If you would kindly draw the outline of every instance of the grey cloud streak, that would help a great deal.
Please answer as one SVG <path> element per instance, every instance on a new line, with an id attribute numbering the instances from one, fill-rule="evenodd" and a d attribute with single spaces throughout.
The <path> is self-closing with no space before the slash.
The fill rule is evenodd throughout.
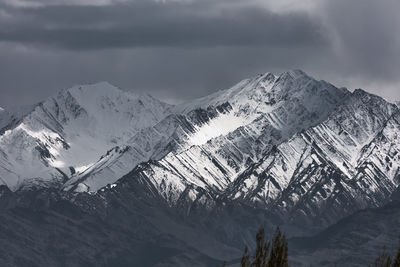
<path id="1" fill-rule="evenodd" d="M 13 18 L 10 24 L 6 19 L 0 24 L 0 40 L 4 41 L 33 44 L 51 45 L 67 49 L 80 50 L 153 46 L 158 47 L 192 47 L 262 45 L 307 45 L 328 42 L 320 27 L 305 14 L 299 13 L 284 15 L 273 13 L 255 6 L 243 7 L 218 7 L 211 1 L 205 1 L 200 4 L 188 4 L 176 2 L 163 4 L 148 1 L 96 7 L 86 6 L 48 6 L 36 8 L 11 8 L 5 9 Z"/>

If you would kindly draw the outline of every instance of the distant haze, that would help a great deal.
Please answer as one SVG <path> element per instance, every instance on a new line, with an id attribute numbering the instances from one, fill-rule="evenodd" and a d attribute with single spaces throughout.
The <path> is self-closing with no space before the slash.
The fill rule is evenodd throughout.
<path id="1" fill-rule="evenodd" d="M 162 1 L 134 0 L 0 0 L 0 106 L 6 107 L 37 102 L 62 89 L 76 84 L 89 83 L 105 80 L 127 90 L 145 91 L 170 103 L 174 103 L 208 94 L 214 91 L 227 88 L 244 78 L 267 72 L 279 73 L 289 69 L 301 69 L 313 76 L 350 89 L 362 88 L 391 100 L 400 100 L 400 15 L 400 0 L 307 0 L 303 1 L 293 0 L 166 0 Z"/>

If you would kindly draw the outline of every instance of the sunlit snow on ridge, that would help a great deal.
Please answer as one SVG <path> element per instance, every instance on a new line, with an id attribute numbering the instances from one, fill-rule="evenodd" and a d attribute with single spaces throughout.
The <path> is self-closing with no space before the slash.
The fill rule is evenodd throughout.
<path id="1" fill-rule="evenodd" d="M 193 145 L 202 145 L 206 143 L 210 140 L 216 137 L 227 134 L 235 130 L 240 127 L 245 125 L 249 123 L 249 119 L 235 116 L 234 111 L 226 114 L 220 113 L 220 115 L 203 125 L 196 127 L 196 133 L 189 137 L 189 143 Z"/>
<path id="2" fill-rule="evenodd" d="M 76 172 L 81 173 L 82 173 L 92 166 L 94 163 L 89 163 L 91 164 L 84 165 L 77 167 L 75 167 Z"/>

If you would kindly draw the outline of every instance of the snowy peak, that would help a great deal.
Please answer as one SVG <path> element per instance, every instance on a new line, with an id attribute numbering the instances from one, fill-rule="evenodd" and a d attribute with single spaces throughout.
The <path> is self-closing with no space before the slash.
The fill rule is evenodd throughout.
<path id="1" fill-rule="evenodd" d="M 300 102 L 299 104 L 309 108 L 311 112 L 318 112 L 325 107 L 318 101 L 322 98 L 331 103 L 335 103 L 350 94 L 347 90 L 339 89 L 328 83 L 323 81 L 317 81 L 300 70 L 292 70 L 283 73 L 277 76 L 271 73 L 261 74 L 252 78 L 243 80 L 231 88 L 217 92 L 208 96 L 177 106 L 175 109 L 181 112 L 188 112 L 195 108 L 201 108 L 205 109 L 209 106 L 217 106 L 227 102 L 231 104 L 235 112 L 238 112 L 246 115 L 269 112 L 279 107 L 284 102 Z"/>
<path id="2" fill-rule="evenodd" d="M 229 89 L 221 90 L 207 96 L 184 103 L 180 105 L 176 106 L 174 110 L 178 113 L 186 113 L 192 110 L 201 108 L 205 109 L 210 106 L 216 106 L 221 105 L 227 102 L 231 103 L 231 104 L 239 102 L 245 102 L 253 98 L 257 98 L 254 96 L 260 93 L 256 91 L 263 91 L 268 90 L 268 88 L 276 79 L 275 75 L 269 73 L 261 74 L 252 78 L 242 80 L 238 83 Z"/>
<path id="3" fill-rule="evenodd" d="M 294 135 L 323 122 L 349 97 L 350 93 L 345 90 L 339 89 L 323 81 L 317 81 L 299 71 L 285 72 L 279 76 L 268 73 L 244 80 L 231 88 L 177 107 L 181 110 L 186 119 L 174 136 L 173 143 L 177 149 L 173 149 L 158 161 L 151 161 L 135 170 L 136 174 L 149 180 L 161 193 L 167 199 L 174 201 L 184 198 L 183 194 L 189 194 L 189 198 L 195 201 L 198 194 L 203 190 L 220 194 L 235 184 L 237 179 L 247 172 L 253 163 L 261 160 L 262 156 L 269 153 L 277 145 L 286 141 Z M 282 166 L 283 169 L 295 169 L 297 162 L 293 159 L 294 166 Z M 259 176 L 253 176 L 254 180 L 246 183 L 256 186 L 255 181 L 259 180 Z M 281 158 L 279 164 L 284 164 L 285 157 Z M 278 195 L 281 188 L 273 192 Z M 282 185 L 287 185 L 290 177 Z"/>
<path id="4" fill-rule="evenodd" d="M 78 86 L 62 90 L 56 95 L 37 105 L 33 111 L 26 115 L 12 128 L 6 131 L 0 138 L 0 150 L 5 153 L 0 153 L 0 178 L 4 177 L 3 182 L 14 189 L 33 179 L 59 182 L 69 178 L 77 170 L 83 170 L 96 162 L 105 152 L 114 147 L 125 143 L 142 129 L 153 126 L 169 114 L 170 105 L 161 102 L 147 95 L 135 94 L 123 91 L 105 82 L 95 84 Z"/>
<path id="5" fill-rule="evenodd" d="M 230 89 L 218 92 L 210 96 L 196 100 L 191 104 L 183 105 L 183 112 L 188 119 L 191 126 L 182 137 L 187 143 L 179 142 L 179 136 L 173 140 L 183 148 L 172 151 L 160 159 L 150 161 L 135 168 L 133 177 L 139 177 L 156 188 L 161 196 L 172 205 L 178 205 L 182 201 L 212 205 L 213 197 L 206 197 L 204 192 L 231 201 L 245 202 L 250 205 L 258 205 L 288 217 L 297 216 L 299 211 L 304 218 L 319 218 L 318 222 L 325 223 L 367 206 L 376 206 L 385 201 L 397 184 L 400 163 L 398 155 L 400 148 L 397 132 L 400 127 L 397 108 L 383 99 L 360 90 L 351 93 L 345 89 L 340 89 L 324 81 L 318 81 L 299 71 L 290 71 L 277 76 L 268 73 L 244 80 Z M 212 114 L 221 104 L 226 107 L 223 111 Z M 190 112 L 189 107 L 199 107 Z M 344 212 L 342 207 L 351 207 Z"/>
<path id="6" fill-rule="evenodd" d="M 116 115 L 128 116 L 145 109 L 152 112 L 155 117 L 161 116 L 160 114 L 170 107 L 170 105 L 157 100 L 146 94 L 137 94 L 130 92 L 124 91 L 106 82 L 101 82 L 95 84 L 75 86 L 71 88 L 63 90 L 55 97 L 44 103 L 44 105 L 58 105 L 56 108 L 62 107 L 66 110 L 77 116 L 82 112 L 82 113 L 93 116 L 97 116 L 102 119 L 108 115 Z M 55 100 L 56 104 L 53 103 Z"/>
<path id="7" fill-rule="evenodd" d="M 305 72 L 299 69 L 293 69 L 288 71 L 287 71 L 282 74 L 281 75 L 281 76 L 286 75 L 288 75 L 295 79 L 301 77 L 309 76 L 305 73 Z"/>
<path id="8" fill-rule="evenodd" d="M 61 92 L 63 91 L 67 91 L 73 94 L 80 93 L 80 94 L 84 93 L 94 95 L 108 95 L 117 94 L 124 91 L 119 88 L 105 81 L 101 81 L 101 82 L 90 84 L 80 85 L 76 85 L 70 88 L 62 90 Z"/>
<path id="9" fill-rule="evenodd" d="M 55 97 L 51 98 L 43 103 L 41 107 L 45 113 L 53 115 L 64 128 L 71 123 L 72 130 L 86 130 L 91 132 L 91 135 L 97 135 L 109 140 L 121 138 L 125 141 L 140 129 L 152 126 L 167 115 L 171 106 L 144 94 L 136 94 L 124 91 L 106 82 L 102 82 L 90 85 L 76 86 L 62 91 Z M 121 134 L 126 136 L 122 138 Z M 119 141 L 117 139 L 114 143 Z"/>
<path id="10" fill-rule="evenodd" d="M 283 73 L 278 76 L 270 73 L 262 74 L 252 78 L 244 80 L 231 88 L 194 101 L 176 108 L 188 113 L 188 109 L 193 107 L 205 109 L 222 106 L 228 104 L 231 108 L 229 112 L 224 112 L 207 123 L 203 125 L 196 126 L 196 133 L 191 138 L 196 145 L 203 144 L 213 138 L 230 133 L 241 127 L 245 127 L 255 121 L 260 120 L 272 125 L 276 129 L 282 130 L 285 135 L 293 134 L 294 130 L 299 130 L 304 129 L 321 121 L 327 118 L 331 111 L 343 102 L 350 94 L 347 90 L 339 89 L 330 84 L 323 81 L 318 81 L 308 76 L 304 72 L 296 70 Z"/>

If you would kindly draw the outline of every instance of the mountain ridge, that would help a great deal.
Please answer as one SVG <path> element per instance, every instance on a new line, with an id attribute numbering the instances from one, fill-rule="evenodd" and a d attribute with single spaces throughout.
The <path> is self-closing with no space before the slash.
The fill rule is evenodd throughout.
<path id="1" fill-rule="evenodd" d="M 337 173 L 352 181 L 363 162 L 361 154 L 375 137 L 398 107 L 362 90 L 349 91 L 335 87 L 324 81 L 317 81 L 300 70 L 292 70 L 278 75 L 267 73 L 243 80 L 233 87 L 179 106 L 173 106 L 160 102 L 149 96 L 125 92 L 105 82 L 65 89 L 37 106 L 34 111 L 26 116 L 15 130 L 29 139 L 30 147 L 39 139 L 38 145 L 34 147 L 46 169 L 50 168 L 50 183 L 55 177 L 64 184 L 64 190 L 80 192 L 89 191 L 94 192 L 126 175 L 137 165 L 150 160 L 145 174 L 159 190 L 160 194 L 176 194 L 175 201 L 185 191 L 195 200 L 198 193 L 192 186 L 217 193 L 233 199 L 248 199 L 247 194 L 253 195 L 251 202 L 274 202 L 295 179 L 292 175 L 304 176 L 304 166 L 323 165 L 324 172 L 333 164 L 329 172 Z M 273 154 L 282 152 L 286 145 L 309 151 L 308 157 L 299 153 L 289 164 L 292 174 L 280 168 Z M 92 153 L 85 152 L 80 148 L 93 149 L 82 144 L 91 142 L 101 148 Z M 135 112 L 134 126 L 120 129 L 121 122 L 129 121 Z M 76 158 L 71 161 L 66 155 L 74 150 L 74 138 L 78 138 L 77 152 L 70 155 Z M 392 184 L 395 167 L 379 166 L 389 169 Z M 112 123 L 103 128 L 95 121 Z M 238 177 L 244 177 L 237 186 L 233 185 Z M 383 190 L 393 190 L 393 186 L 385 185 Z M 175 189 L 166 193 L 161 192 L 171 187 Z M 150 110 L 143 106 L 143 101 L 149 104 Z M 332 144 L 339 150 L 331 152 Z M 119 136 L 113 137 L 116 128 Z M 282 200 L 283 205 L 287 205 L 288 200 Z M 252 165 L 260 169 L 254 172 Z M 285 155 L 286 161 L 293 156 Z M 128 130 L 135 126 L 138 130 Z M 290 193 L 291 198 L 298 194 Z M 8 131 L 1 138 L 7 137 Z M 43 170 L 36 175 L 43 175 Z M 191 189 L 186 191 L 188 184 Z M 78 160 L 82 166 L 77 166 Z"/>
<path id="2" fill-rule="evenodd" d="M 101 83 L 93 85 L 88 85 L 90 91 L 102 89 L 102 93 L 95 99 L 93 94 L 82 91 L 82 86 L 77 86 L 70 89 L 60 91 L 58 94 L 37 105 L 34 110 L 23 117 L 15 128 L 8 129 L 0 138 L 3 143 L 0 147 L 4 151 L 1 165 L 3 172 L 0 177 L 13 176 L 17 180 L 29 177 L 29 173 L 18 173 L 20 162 L 31 162 L 31 172 L 36 173 L 32 178 L 44 176 L 44 181 L 60 178 L 72 171 L 70 167 L 79 169 L 101 156 L 104 151 L 125 140 L 142 128 L 159 120 L 170 107 L 150 97 L 141 98 L 132 94 L 126 93 L 106 83 Z M 11 187 L 20 186 L 20 182 L 7 181 Z M 141 107 L 144 101 L 151 106 L 151 111 Z M 143 112 L 141 113 L 135 106 L 136 102 Z M 20 145 L 19 149 L 13 149 L 16 145 Z M 27 140 L 24 145 L 21 140 Z M 125 111 L 121 111 L 125 104 Z M 12 158 L 13 153 L 18 154 Z"/>
<path id="3" fill-rule="evenodd" d="M 9 250 L 6 263 L 18 259 L 28 262 L 30 257 L 49 266 L 66 260 L 57 258 L 64 245 L 54 244 L 55 249 L 46 255 L 46 244 L 52 240 L 52 234 L 46 234 L 42 221 L 50 224 L 56 236 L 62 236 L 67 246 L 73 244 L 89 253 L 82 255 L 71 249 L 75 266 L 82 266 L 95 256 L 97 265 L 110 266 L 117 263 L 171 266 L 222 264 L 223 260 L 236 263 L 245 243 L 251 248 L 254 233 L 262 224 L 270 234 L 279 224 L 288 236 L 314 234 L 328 228 L 341 220 L 364 209 L 385 207 L 397 191 L 400 180 L 400 108 L 382 98 L 361 90 L 350 91 L 313 78 L 298 69 L 277 75 L 266 73 L 242 81 L 228 89 L 176 106 L 166 104 L 147 95 L 125 92 L 105 82 L 65 89 L 36 106 L 34 110 L 14 121 L 0 136 L 0 203 L 2 228 L 0 234 L 15 233 L 16 239 L 2 245 Z M 158 248 L 162 253 L 149 263 L 134 250 L 143 247 Z M 35 255 L 24 247 L 27 239 L 38 240 Z M 307 265 L 313 252 L 308 251 L 293 260 Z M 66 221 L 77 227 L 71 235 L 72 229 Z M 27 253 L 22 256 L 18 254 L 19 248 Z"/>
<path id="4" fill-rule="evenodd" d="M 341 101 L 352 96 L 362 97 L 366 95 L 358 90 L 351 93 L 343 89 L 336 88 L 324 81 L 316 81 L 300 70 L 292 70 L 277 76 L 270 73 L 262 74 L 252 78 L 243 80 L 233 87 L 193 101 L 189 103 L 174 107 L 166 104 L 160 104 L 167 107 L 172 116 L 179 120 L 165 137 L 150 124 L 140 127 L 139 133 L 132 134 L 123 141 L 107 146 L 109 151 L 130 151 L 129 160 L 138 163 L 154 158 L 153 147 L 159 147 L 155 150 L 162 151 L 161 159 L 169 154 L 167 147 L 176 147 L 172 151 L 172 156 L 177 155 L 194 145 L 199 147 L 206 146 L 208 142 L 213 142 L 215 146 L 225 146 L 224 142 L 232 143 L 233 139 L 225 141 L 226 136 L 234 134 L 242 135 L 243 130 L 248 131 L 244 140 L 258 138 L 261 133 L 255 133 L 266 126 L 271 127 L 267 134 L 283 140 L 287 139 L 300 130 L 306 129 L 323 121 L 335 109 L 340 106 Z M 117 96 L 112 96 L 117 100 L 121 99 L 121 95 L 133 95 L 122 91 L 106 82 L 101 82 L 96 84 L 84 86 L 76 86 L 60 91 L 56 98 L 62 98 L 62 103 L 66 102 L 73 119 L 82 116 L 86 116 L 87 111 L 81 108 L 76 99 L 86 104 L 92 102 L 93 91 L 100 91 L 99 96 L 107 100 L 107 96 L 117 92 Z M 227 166 L 220 154 L 217 158 L 213 158 L 210 166 L 216 165 L 216 172 L 227 171 L 232 175 L 240 170 L 234 158 Z M 97 153 L 97 158 L 88 165 L 75 166 L 70 170 L 72 177 L 75 173 L 83 172 L 98 161 L 103 163 L 110 153 Z M 51 103 L 55 108 L 55 113 L 59 118 L 59 124 L 67 123 L 67 115 L 63 114 L 57 102 Z M 169 124 L 168 111 L 166 116 L 160 114 L 159 123 Z M 292 119 L 293 123 L 283 122 L 289 117 L 288 109 L 297 114 Z M 259 152 L 266 153 L 265 148 L 272 145 L 265 146 L 265 142 L 271 142 L 271 136 L 260 142 L 264 144 Z M 52 165 L 57 168 L 63 168 L 62 164 L 53 159 Z M 66 147 L 68 142 L 62 142 L 63 138 L 55 135 L 55 139 Z M 136 146 L 144 140 L 148 146 L 144 149 Z M 62 132 L 62 126 L 56 125 L 52 132 Z M 156 135 L 155 140 L 149 140 L 142 135 Z M 54 97 L 40 105 L 49 106 L 49 101 L 55 101 Z M 303 126 L 299 124 L 299 118 L 303 112 L 306 119 L 300 119 Z M 130 171 L 126 170 L 115 174 L 122 176 Z M 255 153 L 251 151 L 249 160 L 254 160 Z M 128 102 L 140 97 L 134 94 L 133 99 L 128 98 Z M 89 104 L 87 109 L 92 109 L 97 105 Z M 100 184 L 94 188 L 99 189 L 107 184 Z M 42 152 L 46 154 L 49 150 L 45 147 Z M 115 176 L 111 182 L 120 178 Z M 68 176 L 68 170 L 62 172 Z M 184 116 L 179 119 L 179 112 Z M 292 123 L 293 129 L 287 128 Z M 241 152 L 247 147 L 240 147 Z M 324 98 L 325 104 L 319 101 Z M 164 129 L 171 126 L 160 126 Z M 105 132 L 100 135 L 111 135 Z M 228 122 L 225 126 L 221 126 L 224 122 Z M 118 122 L 115 126 L 110 128 L 118 127 Z M 187 110 L 190 105 L 192 110 Z M 90 113 L 96 113 L 95 109 Z M 103 99 L 102 105 L 106 104 Z"/>

